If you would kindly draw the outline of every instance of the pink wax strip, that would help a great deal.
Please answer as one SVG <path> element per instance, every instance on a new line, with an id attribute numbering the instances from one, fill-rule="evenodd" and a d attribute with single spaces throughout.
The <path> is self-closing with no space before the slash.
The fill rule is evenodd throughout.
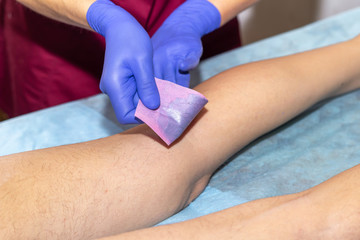
<path id="1" fill-rule="evenodd" d="M 156 83 L 160 94 L 160 107 L 155 110 L 151 110 L 145 107 L 141 101 L 139 101 L 135 114 L 136 117 L 141 120 L 154 130 L 157 135 L 168 145 L 169 145 L 181 135 L 191 122 L 206 104 L 208 101 L 203 95 L 194 90 L 187 88 L 181 86 L 171 82 L 155 78 Z"/>

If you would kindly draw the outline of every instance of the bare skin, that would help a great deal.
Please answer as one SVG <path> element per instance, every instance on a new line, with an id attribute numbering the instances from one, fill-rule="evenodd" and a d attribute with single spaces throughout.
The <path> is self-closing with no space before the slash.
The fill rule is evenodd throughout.
<path id="1" fill-rule="evenodd" d="M 17 0 L 17 1 L 35 11 L 38 13 L 58 21 L 84 28 L 90 30 L 92 30 L 88 24 L 86 18 L 86 14 L 91 4 L 95 2 L 95 0 L 81 0 L 77 1 L 67 0 Z M 229 0 L 225 1 L 219 0 L 209 0 L 209 2 L 213 3 L 218 9 L 221 15 L 221 26 L 251 5 L 258 1 L 256 0 Z"/>
<path id="2" fill-rule="evenodd" d="M 360 173 L 360 164 L 315 187 L 300 193 L 276 197 L 257 200 L 199 218 L 175 224 L 145 229 L 103 239 L 107 240 L 158 239 L 196 239 L 200 240 L 225 239 L 268 240 L 276 239 L 283 240 L 300 239 L 319 240 L 323 239 L 340 240 L 344 239 L 351 240 L 359 239 L 360 231 L 358 227 L 360 223 L 359 211 L 360 207 L 359 199 L 360 189 L 358 185 Z"/>
<path id="3" fill-rule="evenodd" d="M 110 137 L 88 142 L 22 153 L 0 157 L 0 168 L 2 173 L 0 177 L 0 239 L 90 239 L 113 235 L 150 226 L 166 218 L 180 210 L 198 196 L 204 188 L 213 172 L 229 157 L 253 140 L 268 131 L 282 124 L 319 101 L 356 89 L 360 87 L 360 57 L 359 38 L 325 48 L 286 57 L 253 63 L 237 67 L 222 73 L 195 88 L 209 99 L 208 105 L 195 120 L 182 138 L 170 147 L 166 147 L 148 127 L 143 125 Z M 250 207 L 245 215 L 251 218 L 253 213 L 262 212 L 286 201 L 286 197 L 272 201 L 270 205 L 263 204 L 260 209 Z M 218 122 L 228 122 L 220 127 Z"/>
<path id="4" fill-rule="evenodd" d="M 207 0 L 210 2 L 218 9 L 221 15 L 221 26 L 223 25 L 233 18 L 238 14 L 259 1 L 260 0 L 225 0 L 227 1 L 221 0 Z"/>
<path id="5" fill-rule="evenodd" d="M 38 13 L 45 16 L 58 21 L 90 30 L 92 30 L 88 23 L 86 19 L 86 15 L 87 11 L 91 5 L 96 0 L 82 0 L 78 1 L 64 0 L 16 0 L 20 3 Z"/>

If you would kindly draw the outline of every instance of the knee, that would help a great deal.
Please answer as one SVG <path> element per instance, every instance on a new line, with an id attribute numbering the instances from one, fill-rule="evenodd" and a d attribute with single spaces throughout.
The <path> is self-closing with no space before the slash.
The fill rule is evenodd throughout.
<path id="1" fill-rule="evenodd" d="M 210 174 L 202 177 L 194 183 L 191 190 L 187 201 L 186 202 L 185 207 L 187 206 L 193 201 L 203 192 L 207 185 L 210 179 L 211 175 Z"/>

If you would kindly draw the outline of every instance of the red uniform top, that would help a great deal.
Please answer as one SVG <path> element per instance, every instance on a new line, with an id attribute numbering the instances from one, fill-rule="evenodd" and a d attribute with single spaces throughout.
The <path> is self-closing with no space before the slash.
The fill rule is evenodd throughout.
<path id="1" fill-rule="evenodd" d="M 105 44 L 103 37 L 93 32 L 74 27 L 51 20 L 32 11 L 13 0 L 0 0 L 0 108 L 11 117 L 66 102 L 90 96 L 99 93 L 99 84 L 104 56 Z M 162 23 L 184 0 L 113 0 L 113 2 L 121 6 L 133 15 L 151 36 L 159 28 Z M 234 48 L 240 45 L 240 40 L 237 21 L 232 21 L 226 26 L 208 35 L 204 40 L 204 57 L 208 57 L 217 53 Z M 218 43 L 216 45 L 208 42 Z"/>

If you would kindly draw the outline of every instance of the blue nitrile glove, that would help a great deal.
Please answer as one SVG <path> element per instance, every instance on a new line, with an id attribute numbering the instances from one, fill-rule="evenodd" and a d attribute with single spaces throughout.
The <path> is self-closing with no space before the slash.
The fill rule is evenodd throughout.
<path id="1" fill-rule="evenodd" d="M 164 22 L 151 39 L 154 50 L 154 71 L 156 77 L 174 82 L 180 85 L 188 87 L 190 79 L 189 71 L 197 66 L 202 53 L 202 48 L 201 37 L 206 34 L 211 32 L 220 26 L 221 20 L 221 16 L 217 8 L 212 4 L 206 0 L 187 0 L 172 13 Z"/>
<path id="2" fill-rule="evenodd" d="M 90 26 L 97 32 L 105 37 L 106 45 L 105 57 L 102 75 L 100 83 L 100 89 L 109 96 L 111 102 L 119 122 L 124 124 L 133 123 L 138 123 L 134 116 L 139 97 L 147 108 L 154 109 L 158 108 L 160 104 L 160 97 L 155 83 L 153 71 L 153 53 L 151 41 L 147 33 L 134 17 L 126 11 L 109 0 L 96 0 L 90 7 L 87 13 L 87 20 Z"/>

